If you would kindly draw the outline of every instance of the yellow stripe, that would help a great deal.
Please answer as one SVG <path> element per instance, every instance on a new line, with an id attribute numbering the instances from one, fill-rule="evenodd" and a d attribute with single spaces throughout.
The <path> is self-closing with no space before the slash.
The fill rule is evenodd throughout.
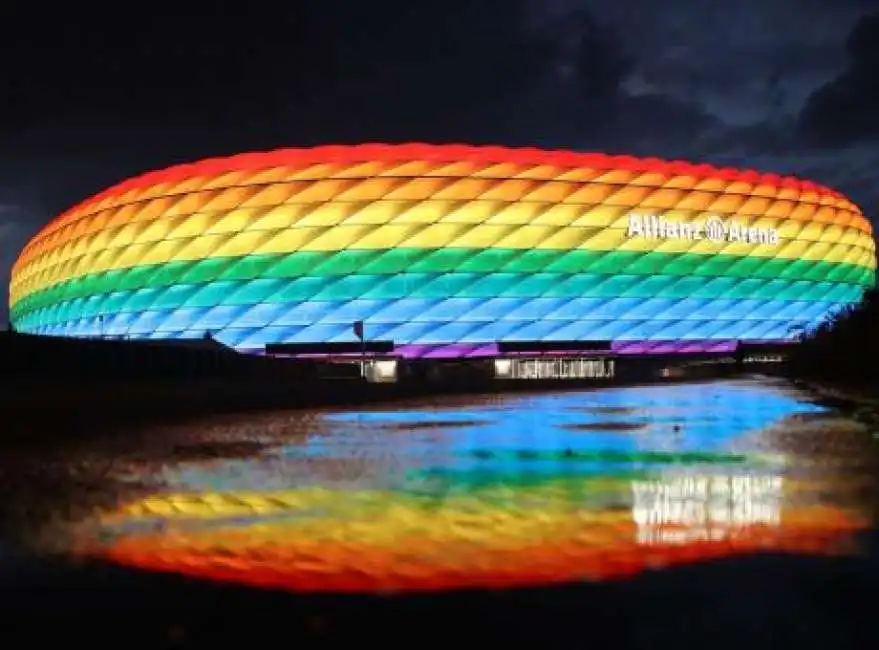
<path id="1" fill-rule="evenodd" d="M 625 228 L 566 228 L 485 224 L 474 227 L 459 223 L 419 224 L 396 224 L 379 227 L 364 225 L 346 225 L 333 228 L 299 228 L 204 235 L 190 239 L 183 237 L 155 242 L 136 242 L 128 231 L 116 240 L 107 242 L 107 236 L 72 243 L 19 269 L 9 289 L 13 301 L 54 284 L 86 274 L 177 261 L 193 261 L 213 257 L 231 257 L 252 254 L 275 254 L 299 251 L 326 252 L 349 248 L 377 250 L 401 247 L 433 249 L 446 247 L 534 249 L 612 251 L 714 254 L 851 263 L 874 269 L 876 265 L 873 238 L 852 228 L 831 227 L 819 233 L 813 226 L 787 222 L 781 232 L 810 230 L 806 234 L 817 239 L 783 239 L 778 246 L 740 243 L 717 243 L 706 240 L 696 241 L 628 238 Z"/>
<path id="2" fill-rule="evenodd" d="M 527 225 L 524 218 L 513 220 L 492 219 L 475 221 L 447 217 L 437 220 L 387 220 L 383 224 L 365 219 L 351 219 L 340 225 L 320 222 L 316 219 L 303 219 L 293 225 L 267 215 L 257 219 L 236 212 L 212 223 L 212 215 L 198 215 L 187 219 L 162 221 L 138 228 L 133 224 L 101 232 L 94 236 L 82 236 L 19 266 L 20 274 L 47 267 L 61 260 L 99 253 L 107 249 L 150 246 L 165 241 L 181 239 L 203 240 L 204 244 L 192 243 L 199 250 L 208 251 L 226 240 L 238 238 L 239 244 L 230 244 L 233 255 L 255 252 L 247 243 L 274 238 L 265 252 L 289 252 L 300 249 L 329 251 L 347 248 L 358 241 L 358 248 L 388 248 L 400 245 L 431 248 L 453 245 L 464 246 L 508 246 L 515 248 L 589 248 L 602 251 L 624 243 L 627 224 L 625 216 L 603 214 L 599 213 L 566 220 L 569 226 L 560 219 L 534 219 Z M 764 218 L 749 221 L 748 225 L 778 228 L 781 239 L 813 242 L 849 244 L 874 251 L 873 237 L 853 227 Z M 705 215 L 672 216 L 668 217 L 684 223 L 704 223 Z M 634 238 L 632 243 L 650 247 L 655 244 L 648 239 Z M 203 254 L 185 258 L 198 260 Z M 153 261 L 169 261 L 160 256 Z M 682 239 L 684 247 L 693 244 Z"/>

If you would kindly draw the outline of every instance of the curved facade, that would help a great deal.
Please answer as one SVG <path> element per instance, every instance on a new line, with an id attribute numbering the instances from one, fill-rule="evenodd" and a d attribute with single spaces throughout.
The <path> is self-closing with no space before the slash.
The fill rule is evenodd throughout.
<path id="1" fill-rule="evenodd" d="M 225 343 L 243 350 L 261 350 L 267 343 L 355 342 L 352 323 L 363 320 L 367 339 L 391 341 L 404 356 L 482 355 L 495 353 L 498 342 L 610 341 L 617 352 L 726 349 L 738 341 L 785 341 L 859 298 L 874 282 L 876 262 L 871 226 L 855 205 L 839 193 L 807 181 L 678 162 L 527 149 L 412 144 L 327 147 L 248 154 L 175 167 L 130 179 L 80 204 L 51 222 L 28 243 L 14 266 L 10 291 L 11 321 L 19 331 L 50 335 L 149 338 L 197 338 L 208 332 Z"/>

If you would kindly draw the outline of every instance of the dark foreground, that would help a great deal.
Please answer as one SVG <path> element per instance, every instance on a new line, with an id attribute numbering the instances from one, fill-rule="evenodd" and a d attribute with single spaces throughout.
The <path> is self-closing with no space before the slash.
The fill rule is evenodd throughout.
<path id="1" fill-rule="evenodd" d="M 879 638 L 874 609 L 879 593 L 879 566 L 876 559 L 827 559 L 768 555 L 726 560 L 655 572 L 619 582 L 553 588 L 398 597 L 303 597 L 231 587 L 212 586 L 201 582 L 98 566 L 83 566 L 77 569 L 43 565 L 39 576 L 9 575 L 2 586 L 2 640 L 7 647 L 62 638 L 68 642 L 146 647 L 216 647 L 239 642 L 253 648 L 306 643 L 308 647 L 335 646 L 341 642 L 397 647 L 437 643 L 537 645 L 544 647 L 679 648 L 875 648 Z"/>
<path id="2" fill-rule="evenodd" d="M 820 409 L 781 382 L 737 381 L 536 395 L 441 398 L 378 405 L 185 422 L 173 428 L 137 427 L 115 429 L 116 435 L 88 441 L 88 415 L 79 414 L 75 427 L 35 428 L 44 444 L 38 449 L 5 448 L 0 465 L 0 647 L 23 647 L 48 642 L 106 647 L 341 647 L 341 643 L 397 647 L 443 643 L 522 647 L 681 648 L 879 648 L 875 609 L 879 594 L 879 535 L 875 531 L 877 504 L 875 421 L 841 403 Z M 443 450 L 498 451 L 496 459 L 482 453 L 449 480 L 456 489 L 411 514 L 426 531 L 411 542 L 432 569 L 446 561 L 445 551 L 431 554 L 431 512 L 451 517 L 462 494 L 483 535 L 467 548 L 487 559 L 506 541 L 496 521 L 519 508 L 545 509 L 571 527 L 541 528 L 537 548 L 564 548 L 566 529 L 595 535 L 612 516 L 623 529 L 594 542 L 612 558 L 637 527 L 631 480 L 671 486 L 694 470 L 679 459 L 649 469 L 636 453 L 665 449 L 721 454 L 713 461 L 702 461 L 696 471 L 743 477 L 750 465 L 724 466 L 721 451 L 758 452 L 786 459 L 779 476 L 787 487 L 779 494 L 777 532 L 811 526 L 830 535 L 841 511 L 859 510 L 868 528 L 839 543 L 846 556 L 784 554 L 776 550 L 668 565 L 651 564 L 635 576 L 563 586 L 441 592 L 425 595 L 323 596 L 261 590 L 77 559 L 63 551 L 42 556 L 27 548 L 27 528 L 38 530 L 59 513 L 75 520 L 95 509 L 112 509 L 150 495 L 289 491 L 303 499 L 309 484 L 337 491 L 323 520 L 330 527 L 358 514 L 337 506 L 349 491 L 366 493 L 385 477 L 388 457 L 407 467 L 461 469 L 462 459 Z M 216 513 L 219 526 L 208 550 L 220 562 L 239 554 L 266 563 L 273 549 L 296 548 L 298 528 L 277 526 L 270 546 L 235 547 L 221 536 L 223 526 L 261 538 L 271 519 Z M 557 454 L 550 475 L 535 475 L 533 456 L 500 453 L 506 450 L 535 453 L 573 450 L 582 455 L 607 448 L 632 454 L 628 469 L 649 472 L 640 478 L 604 473 L 597 488 L 584 468 Z M 509 488 L 507 502 L 494 501 L 471 480 L 481 468 Z M 363 543 L 357 568 L 376 563 L 376 548 Z M 402 490 L 381 503 L 390 511 L 408 506 Z M 825 507 L 826 523 L 800 514 L 817 503 Z M 576 514 L 596 512 L 594 523 L 576 524 Z M 181 532 L 169 516 L 158 532 Z M 564 556 L 581 577 L 583 565 L 570 554 Z M 332 550 L 325 544 L 320 550 L 332 571 Z"/>

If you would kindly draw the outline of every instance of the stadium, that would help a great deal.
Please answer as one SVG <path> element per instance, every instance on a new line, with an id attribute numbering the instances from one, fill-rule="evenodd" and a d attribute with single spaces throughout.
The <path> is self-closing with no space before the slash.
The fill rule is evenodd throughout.
<path id="1" fill-rule="evenodd" d="M 739 344 L 787 343 L 839 310 L 858 301 L 875 280 L 876 257 L 871 227 L 857 206 L 835 190 L 804 180 L 688 163 L 596 154 L 456 145 L 409 144 L 334 146 L 246 154 L 181 165 L 129 179 L 79 204 L 50 222 L 24 247 L 12 270 L 9 319 L 18 332 L 53 336 L 141 339 L 196 339 L 208 336 L 241 352 L 319 355 L 370 353 L 396 359 L 487 358 L 551 353 L 568 357 L 733 352 Z"/>

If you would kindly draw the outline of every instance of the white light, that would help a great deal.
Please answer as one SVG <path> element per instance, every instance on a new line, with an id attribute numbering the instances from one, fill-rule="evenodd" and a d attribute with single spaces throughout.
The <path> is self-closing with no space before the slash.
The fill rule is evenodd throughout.
<path id="1" fill-rule="evenodd" d="M 396 360 L 382 360 L 374 362 L 374 371 L 378 378 L 390 378 L 396 376 L 397 363 Z"/>
<path id="2" fill-rule="evenodd" d="M 510 359 L 495 359 L 494 363 L 495 365 L 495 372 L 496 376 L 501 377 L 507 377 L 511 375 L 512 364 Z"/>

